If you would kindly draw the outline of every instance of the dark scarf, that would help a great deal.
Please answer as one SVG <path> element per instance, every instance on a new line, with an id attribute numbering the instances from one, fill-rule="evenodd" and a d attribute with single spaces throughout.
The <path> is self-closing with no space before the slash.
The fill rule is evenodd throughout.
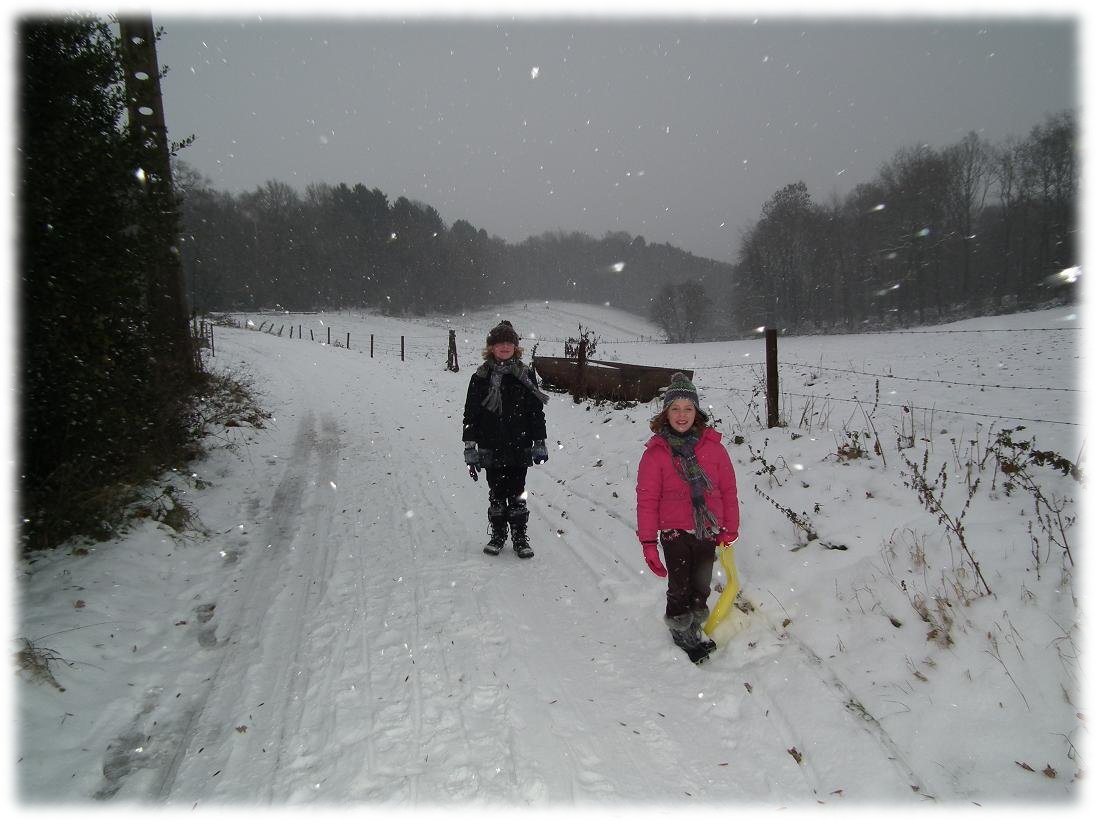
<path id="1" fill-rule="evenodd" d="M 478 376 L 490 379 L 490 386 L 489 391 L 482 403 L 484 407 L 500 416 L 502 407 L 501 398 L 501 383 L 504 376 L 508 374 L 512 375 L 523 385 L 543 404 L 550 398 L 538 388 L 532 378 L 531 369 L 522 362 L 515 359 L 510 359 L 502 362 L 496 361 L 485 362 L 477 371 Z"/>
<path id="2" fill-rule="evenodd" d="M 695 453 L 695 448 L 701 436 L 693 429 L 682 435 L 675 432 L 667 425 L 660 434 L 670 447 L 673 464 L 679 476 L 689 485 L 694 516 L 695 532 L 696 538 L 705 540 L 716 537 L 720 531 L 720 525 L 713 513 L 708 509 L 705 499 L 705 491 L 714 487 L 698 462 Z"/>

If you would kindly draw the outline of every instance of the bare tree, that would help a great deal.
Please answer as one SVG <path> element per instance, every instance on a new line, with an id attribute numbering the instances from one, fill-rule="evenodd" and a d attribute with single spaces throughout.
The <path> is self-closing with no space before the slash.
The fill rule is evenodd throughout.
<path id="1" fill-rule="evenodd" d="M 948 222 L 954 227 L 960 250 L 960 260 L 955 296 L 960 300 L 968 300 L 979 288 L 980 282 L 973 282 L 972 257 L 980 243 L 976 226 L 980 223 L 991 188 L 991 153 L 989 148 L 975 132 L 970 132 L 957 144 L 946 151 L 944 155 L 950 166 L 951 185 L 946 206 Z"/>
<path id="2" fill-rule="evenodd" d="M 895 282 L 895 306 L 906 318 L 911 312 L 917 321 L 925 321 L 929 300 L 938 314 L 949 304 L 950 282 L 945 278 L 943 249 L 948 230 L 944 208 L 948 195 L 950 177 L 946 160 L 939 153 L 925 145 L 898 150 L 894 158 L 880 173 L 889 233 L 879 251 L 881 265 Z"/>
<path id="3" fill-rule="evenodd" d="M 1020 147 L 1020 175 L 1022 191 L 1032 201 L 1030 232 L 1035 240 L 1032 257 L 1024 278 L 1023 290 L 1028 295 L 1036 291 L 1047 276 L 1073 264 L 1076 244 L 1074 229 L 1076 223 L 1077 179 L 1075 154 L 1076 130 L 1075 119 L 1071 112 L 1047 118 L 1045 123 L 1034 128 L 1029 138 Z"/>

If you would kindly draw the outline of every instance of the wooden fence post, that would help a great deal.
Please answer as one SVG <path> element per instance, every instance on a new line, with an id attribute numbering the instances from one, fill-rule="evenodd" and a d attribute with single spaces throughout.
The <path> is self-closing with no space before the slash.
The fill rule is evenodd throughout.
<path id="1" fill-rule="evenodd" d="M 370 358 L 373 358 L 374 352 L 374 334 L 370 334 Z"/>
<path id="2" fill-rule="evenodd" d="M 765 329 L 767 385 L 766 389 L 767 401 L 767 428 L 774 428 L 779 426 L 779 396 L 778 373 L 777 340 L 777 329 Z"/>
<path id="3" fill-rule="evenodd" d="M 346 339 L 346 348 L 349 349 L 350 347 L 350 332 L 347 332 Z"/>
<path id="4" fill-rule="evenodd" d="M 327 328 L 327 345 L 329 346 L 331 343 L 331 330 L 329 325 Z"/>
<path id="5" fill-rule="evenodd" d="M 448 359 L 446 369 L 455 372 L 459 372 L 458 356 L 456 347 L 455 330 L 450 329 L 448 333 Z"/>
<path id="6" fill-rule="evenodd" d="M 401 361 L 405 361 L 405 338 L 402 334 L 400 338 L 401 352 Z"/>

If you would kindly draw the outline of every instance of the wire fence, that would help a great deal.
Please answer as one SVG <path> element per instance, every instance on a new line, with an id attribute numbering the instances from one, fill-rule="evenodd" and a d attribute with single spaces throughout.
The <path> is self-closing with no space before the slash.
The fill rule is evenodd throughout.
<path id="1" fill-rule="evenodd" d="M 368 354 L 370 357 L 432 359 L 444 363 L 448 357 L 447 369 L 455 371 L 451 331 L 439 328 L 437 333 L 416 335 L 382 336 L 336 332 L 325 324 L 319 334 L 299 323 L 262 320 L 257 327 L 250 321 L 244 326 L 252 330 L 295 340 L 315 342 Z M 793 369 L 808 376 L 829 373 L 876 380 L 876 385 L 884 380 L 976 389 L 980 391 L 1017 391 L 1079 395 L 1086 393 L 1082 388 L 1050 385 L 1011 385 L 998 382 L 977 382 L 824 366 L 794 361 L 778 361 L 775 366 L 782 371 Z M 921 405 L 910 402 L 884 402 L 875 397 L 868 400 L 861 397 L 779 390 L 779 395 L 806 403 L 829 402 L 898 409 L 905 413 L 953 414 L 957 416 L 1078 427 L 1082 424 L 1076 421 L 966 409 L 955 409 Z M 733 369 L 750 369 L 756 378 L 752 386 L 742 387 L 720 384 L 705 386 L 705 390 L 739 395 L 747 400 L 757 398 L 759 381 L 764 378 L 763 369 L 770 363 L 759 361 L 692 366 L 693 372 L 715 371 Z M 934 330 L 887 331 L 888 334 L 958 334 L 1075 333 L 1083 329 L 1071 328 L 1049 328 Z M 636 336 L 609 340 L 598 337 L 598 345 L 611 346 L 633 344 L 665 344 L 664 339 L 650 336 Z M 203 322 L 201 337 L 207 339 L 206 346 L 213 348 L 212 322 Z M 534 340 L 534 344 L 566 344 L 573 339 L 541 337 Z M 478 366 L 482 346 L 476 344 L 472 356 L 466 356 L 472 366 Z M 466 343 L 463 347 L 466 355 L 472 346 Z"/>
<path id="2" fill-rule="evenodd" d="M 1080 333 L 1084 330 L 1078 327 L 1056 328 L 1025 328 L 1017 329 L 1007 328 L 965 329 L 883 329 L 865 330 L 850 332 L 859 335 L 941 334 L 976 334 L 1042 332 Z M 613 339 L 598 337 L 598 343 L 617 345 L 626 344 L 667 342 L 665 335 L 642 335 Z M 728 342 L 725 337 L 697 337 L 679 340 L 680 344 Z M 562 343 L 568 340 L 543 337 L 540 341 Z"/>
<path id="3" fill-rule="evenodd" d="M 969 387 L 984 389 L 998 389 L 1036 391 L 1055 391 L 1075 393 L 1081 393 L 1081 389 L 1068 387 L 1050 386 L 1031 386 L 1009 385 L 997 383 L 978 383 L 918 377 L 901 376 L 893 374 L 885 374 L 849 369 L 826 367 L 786 361 L 781 361 L 781 366 L 800 368 L 808 372 L 821 371 L 843 373 L 873 378 L 939 384 L 952 386 Z"/>
<path id="4" fill-rule="evenodd" d="M 1005 420 L 1079 427 L 1082 423 L 1075 421 L 1050 419 L 1004 414 L 951 409 L 935 406 L 928 407 L 909 402 L 893 403 L 855 397 L 844 397 L 827 394 L 806 394 L 787 391 L 780 391 L 781 397 L 801 399 L 811 403 L 819 401 L 852 404 L 862 406 L 893 408 L 908 413 L 947 414 L 996 420 Z M 706 386 L 705 392 L 722 392 L 738 394 L 747 399 L 755 397 L 758 392 L 754 389 L 725 386 Z"/>

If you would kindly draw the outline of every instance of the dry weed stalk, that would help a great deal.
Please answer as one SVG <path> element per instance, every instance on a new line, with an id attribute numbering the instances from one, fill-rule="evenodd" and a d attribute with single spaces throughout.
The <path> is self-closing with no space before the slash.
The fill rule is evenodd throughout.
<path id="1" fill-rule="evenodd" d="M 948 540 L 956 539 L 962 551 L 966 556 L 986 594 L 992 596 L 992 592 L 966 539 L 964 521 L 981 481 L 980 476 L 967 486 L 967 496 L 961 511 L 957 514 L 951 514 L 944 506 L 943 501 L 948 479 L 946 462 L 942 466 L 934 481 L 927 480 L 929 451 L 925 450 L 922 462 L 914 462 L 903 455 L 904 460 L 910 472 L 908 480 L 905 484 L 916 492 L 925 509 L 936 516 L 938 522 L 944 527 Z"/>
<path id="2" fill-rule="evenodd" d="M 41 646 L 26 638 L 19 638 L 23 646 L 16 653 L 16 662 L 18 667 L 27 673 L 33 681 L 48 684 L 62 692 L 66 689 L 58 683 L 53 673 L 52 665 L 57 661 L 72 668 L 72 663 L 64 659 L 52 649 Z"/>

